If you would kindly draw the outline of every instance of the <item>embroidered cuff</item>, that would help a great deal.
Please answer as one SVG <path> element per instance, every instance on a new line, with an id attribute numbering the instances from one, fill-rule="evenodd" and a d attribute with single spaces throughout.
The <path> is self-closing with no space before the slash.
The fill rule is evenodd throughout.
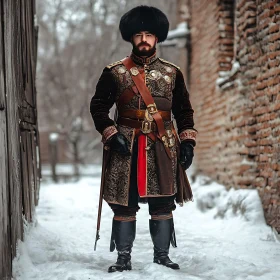
<path id="1" fill-rule="evenodd" d="M 188 140 L 192 140 L 196 141 L 196 139 L 197 131 L 196 131 L 192 129 L 187 129 L 183 131 L 179 134 L 179 137 L 181 141 Z"/>
<path id="2" fill-rule="evenodd" d="M 105 143 L 110 137 L 118 132 L 118 131 L 115 126 L 110 126 L 105 129 L 104 130 L 102 134 L 102 142 Z"/>

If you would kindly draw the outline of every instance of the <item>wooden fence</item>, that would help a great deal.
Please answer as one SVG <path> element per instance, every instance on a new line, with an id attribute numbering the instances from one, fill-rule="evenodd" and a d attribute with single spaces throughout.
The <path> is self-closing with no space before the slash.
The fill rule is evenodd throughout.
<path id="1" fill-rule="evenodd" d="M 23 218 L 31 223 L 35 207 L 38 201 L 40 174 L 39 138 L 37 120 L 35 79 L 37 54 L 37 37 L 38 31 L 35 25 L 35 0 L 0 0 L 0 7 L 0 279 L 12 279 L 12 260 L 16 254 L 17 241 L 23 238 Z"/>

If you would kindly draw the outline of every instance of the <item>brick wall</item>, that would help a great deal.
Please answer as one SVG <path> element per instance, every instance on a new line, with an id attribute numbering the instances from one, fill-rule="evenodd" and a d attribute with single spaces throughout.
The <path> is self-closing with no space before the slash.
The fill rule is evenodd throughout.
<path id="1" fill-rule="evenodd" d="M 191 17 L 189 21 L 191 32 L 191 52 L 190 81 L 189 88 L 195 113 L 196 128 L 199 132 L 195 159 L 198 172 L 202 172 L 228 187 L 243 188 L 254 188 L 258 189 L 264 208 L 266 218 L 268 223 L 280 232 L 280 66 L 280 1 L 265 1 L 188 0 L 188 5 L 191 12 Z"/>

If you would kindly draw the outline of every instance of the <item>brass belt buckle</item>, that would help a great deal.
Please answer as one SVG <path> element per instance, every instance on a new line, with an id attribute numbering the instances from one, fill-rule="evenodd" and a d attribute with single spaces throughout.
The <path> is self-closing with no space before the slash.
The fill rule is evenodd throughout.
<path id="1" fill-rule="evenodd" d="M 152 122 L 151 122 L 147 120 L 143 120 L 142 123 L 141 131 L 145 134 L 147 134 L 152 132 Z"/>
<path id="2" fill-rule="evenodd" d="M 149 128 L 151 131 L 151 124 L 153 121 L 154 120 L 152 115 L 156 113 L 157 111 L 158 113 L 156 106 L 156 105 L 154 102 L 153 104 L 149 104 L 146 109 L 145 112 L 145 118 L 143 122 L 142 123 L 142 129 L 144 125 L 145 127 L 145 122 L 149 122 Z"/>

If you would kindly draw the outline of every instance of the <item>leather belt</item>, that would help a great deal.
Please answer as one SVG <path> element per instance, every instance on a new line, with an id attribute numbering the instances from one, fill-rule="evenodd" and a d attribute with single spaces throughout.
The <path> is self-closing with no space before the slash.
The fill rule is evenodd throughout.
<path id="1" fill-rule="evenodd" d="M 143 120 L 145 117 L 145 110 L 131 109 L 128 109 L 124 110 L 118 110 L 119 116 L 124 118 L 135 119 L 139 119 Z M 161 116 L 164 121 L 171 121 L 171 112 L 169 111 L 157 111 L 159 112 Z"/>
<path id="2" fill-rule="evenodd" d="M 143 122 L 141 121 L 139 121 L 127 118 L 121 117 L 120 116 L 117 120 L 117 124 L 118 124 L 126 126 L 133 128 L 140 129 L 142 128 Z M 157 129 L 156 123 L 152 122 L 151 125 L 151 129 L 154 133 L 155 131 L 156 133 Z"/>

